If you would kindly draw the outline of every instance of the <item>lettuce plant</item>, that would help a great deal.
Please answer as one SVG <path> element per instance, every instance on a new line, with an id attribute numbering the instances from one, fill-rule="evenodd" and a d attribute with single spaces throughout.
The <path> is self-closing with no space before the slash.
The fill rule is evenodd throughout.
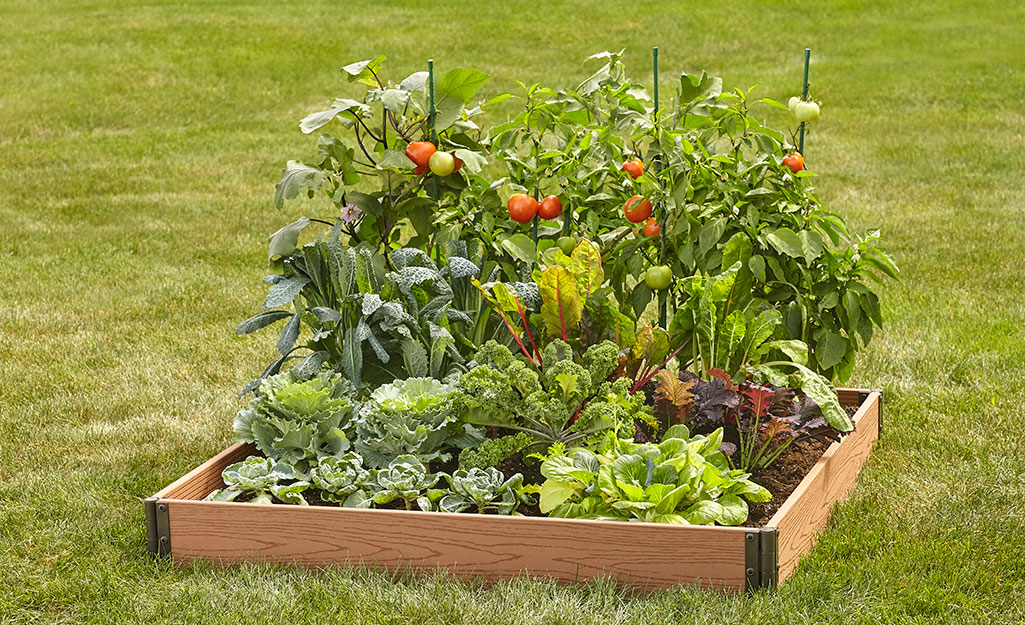
<path id="1" fill-rule="evenodd" d="M 458 422 L 451 406 L 455 388 L 431 378 L 409 378 L 384 385 L 375 390 L 361 408 L 356 427 L 356 447 L 371 467 L 383 467 L 399 456 L 411 455 L 426 463 L 439 458 L 447 460 L 450 456 L 442 451 L 445 446 L 465 447 L 478 443 L 483 437 L 467 425 Z"/>
<path id="2" fill-rule="evenodd" d="M 353 403 L 346 395 L 352 388 L 337 375 L 326 371 L 305 382 L 299 382 L 291 371 L 266 378 L 261 385 L 258 393 L 251 401 L 249 407 L 239 412 L 234 424 L 237 440 L 254 443 L 266 457 L 281 461 L 295 470 L 297 475 L 305 478 L 309 470 L 318 458 L 337 455 L 350 448 L 346 430 L 352 430 Z"/>
<path id="3" fill-rule="evenodd" d="M 529 496 L 521 492 L 523 484 L 523 475 L 518 473 L 506 479 L 502 472 L 495 468 L 473 468 L 469 470 L 457 470 L 451 475 L 445 476 L 449 484 L 450 492 L 442 497 L 438 503 L 438 507 L 442 512 L 457 513 L 475 507 L 477 512 L 481 514 L 492 512 L 502 515 L 514 514 L 519 504 L 529 502 Z"/>
<path id="4" fill-rule="evenodd" d="M 316 466 L 311 469 L 310 476 L 313 486 L 320 490 L 321 496 L 324 500 L 338 503 L 346 507 L 368 507 L 370 502 L 367 498 L 371 475 L 363 466 L 363 458 L 355 452 L 349 452 L 343 455 L 322 458 Z"/>
<path id="5" fill-rule="evenodd" d="M 749 474 L 739 470 L 730 470 L 726 458 L 719 449 L 722 439 L 722 428 L 707 436 L 692 436 L 684 425 L 670 427 L 661 443 L 635 443 L 610 436 L 599 453 L 580 448 L 563 455 L 554 455 L 543 462 L 541 472 L 547 478 L 540 490 L 540 511 L 557 517 L 656 522 L 662 523 L 740 525 L 748 518 L 747 501 L 760 502 L 771 498 L 769 491 L 749 480 Z"/>
<path id="6" fill-rule="evenodd" d="M 379 505 L 387 504 L 397 499 L 403 501 L 407 510 L 412 509 L 412 505 L 415 501 L 421 509 L 427 511 L 431 509 L 431 503 L 426 493 L 439 481 L 439 476 L 430 473 L 424 464 L 413 455 L 405 455 L 395 459 L 385 467 L 376 471 L 374 475 L 372 502 Z"/>
<path id="7" fill-rule="evenodd" d="M 250 456 L 243 461 L 229 466 L 222 473 L 222 478 L 225 484 L 225 488 L 216 490 L 206 497 L 206 500 L 227 502 L 235 500 L 241 496 L 253 496 L 251 503 L 270 504 L 276 499 L 286 504 L 308 505 L 301 493 L 310 487 L 310 482 L 298 480 L 291 467 L 283 462 L 257 456 Z"/>

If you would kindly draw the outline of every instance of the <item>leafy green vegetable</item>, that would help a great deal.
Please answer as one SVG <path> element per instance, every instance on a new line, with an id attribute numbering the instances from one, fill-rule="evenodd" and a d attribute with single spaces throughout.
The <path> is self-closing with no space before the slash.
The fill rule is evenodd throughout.
<path id="1" fill-rule="evenodd" d="M 525 432 L 517 432 L 516 434 L 486 439 L 478 446 L 465 448 L 459 455 L 459 465 L 461 469 L 466 469 L 495 467 L 508 458 L 528 448 L 533 442 L 533 438 Z"/>
<path id="2" fill-rule="evenodd" d="M 320 490 L 321 496 L 325 501 L 335 502 L 347 507 L 369 507 L 368 491 L 371 480 L 370 472 L 363 467 L 363 458 L 355 452 L 349 452 L 341 456 L 334 456 L 323 458 L 310 470 L 310 480 L 313 486 Z"/>
<path id="3" fill-rule="evenodd" d="M 739 525 L 747 519 L 747 501 L 766 501 L 772 496 L 766 489 L 749 480 L 750 475 L 739 470 L 729 470 L 727 459 L 719 449 L 722 442 L 722 428 L 707 436 L 691 436 L 686 426 L 677 425 L 669 428 L 661 444 L 637 443 L 609 436 L 602 450 L 595 452 L 580 448 L 544 460 L 541 470 L 546 479 L 540 490 L 540 510 L 555 517 L 642 521 L 679 524 L 719 525 Z"/>
<path id="4" fill-rule="evenodd" d="M 233 501 L 242 496 L 253 496 L 251 503 L 270 504 L 275 499 L 287 504 L 308 505 L 301 493 L 311 486 L 309 482 L 297 479 L 296 473 L 286 463 L 256 456 L 250 456 L 241 462 L 229 466 L 222 473 L 222 478 L 225 484 L 225 488 L 216 490 L 205 498 L 209 501 Z"/>
<path id="5" fill-rule="evenodd" d="M 432 508 L 426 492 L 438 482 L 439 476 L 428 472 L 427 467 L 415 457 L 407 455 L 398 457 L 385 467 L 375 472 L 374 477 L 372 500 L 375 504 L 384 505 L 396 500 L 402 500 L 407 510 L 411 509 L 415 501 L 422 510 L 428 511 Z M 356 500 L 353 504 L 361 503 Z"/>
<path id="6" fill-rule="evenodd" d="M 520 503 L 529 503 L 529 496 L 520 492 L 523 485 L 523 476 L 518 473 L 506 479 L 502 472 L 495 468 L 474 468 L 467 470 L 458 470 L 451 475 L 446 475 L 451 492 L 443 496 L 437 504 L 441 512 L 457 513 L 473 507 L 481 514 L 492 512 L 502 515 L 513 515 Z"/>
<path id="7" fill-rule="evenodd" d="M 253 443 L 268 458 L 280 461 L 294 469 L 297 475 L 305 477 L 318 458 L 337 455 L 349 448 L 348 434 L 352 432 L 354 412 L 353 403 L 348 396 L 352 389 L 338 374 L 323 371 L 310 380 L 301 383 L 292 372 L 285 372 L 264 380 L 249 406 L 238 413 L 234 425 L 237 441 Z"/>
<path id="8" fill-rule="evenodd" d="M 542 356 L 543 368 L 539 373 L 517 358 L 504 346 L 491 342 L 482 347 L 477 357 L 478 365 L 462 376 L 456 386 L 455 408 L 459 418 L 470 424 L 516 430 L 532 436 L 531 448 L 544 449 L 556 442 L 569 443 L 590 439 L 603 430 L 622 428 L 632 432 L 635 417 L 650 421 L 650 409 L 644 405 L 643 394 L 630 394 L 630 380 L 606 381 L 617 365 L 618 349 L 612 342 L 603 342 L 589 348 L 577 363 L 568 344 L 556 339 L 544 348 Z"/>
<path id="9" fill-rule="evenodd" d="M 450 456 L 442 450 L 447 446 L 466 447 L 480 442 L 484 437 L 470 426 L 458 422 L 453 410 L 454 387 L 430 378 L 410 378 L 384 385 L 375 390 L 361 408 L 356 428 L 356 448 L 371 467 L 383 467 L 399 456 L 412 456 L 425 463 L 441 458 L 446 461 Z"/>

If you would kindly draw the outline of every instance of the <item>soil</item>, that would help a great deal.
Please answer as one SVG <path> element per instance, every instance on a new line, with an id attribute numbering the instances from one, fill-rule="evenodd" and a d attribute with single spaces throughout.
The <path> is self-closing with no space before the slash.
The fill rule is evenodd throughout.
<path id="1" fill-rule="evenodd" d="M 760 527 L 766 525 L 819 459 L 828 447 L 830 443 L 813 440 L 794 442 L 769 468 L 754 471 L 751 479 L 769 490 L 773 496 L 770 501 L 762 503 L 749 503 L 749 517 L 744 527 Z M 497 466 L 507 477 L 521 472 L 525 484 L 542 484 L 544 479 L 540 472 L 540 462 L 534 458 L 523 458 L 521 454 L 516 454 Z M 325 506 L 335 506 L 339 504 L 322 500 L 317 489 L 310 488 L 302 494 L 310 505 Z M 459 467 L 455 453 L 453 458 L 447 462 L 436 464 L 432 469 L 451 473 Z M 526 516 L 543 516 L 536 505 L 520 505 L 518 512 Z M 375 507 L 386 509 L 405 509 L 402 501 L 396 501 L 388 505 Z M 853 416 L 857 410 L 858 405 L 844 405 L 848 415 Z"/>

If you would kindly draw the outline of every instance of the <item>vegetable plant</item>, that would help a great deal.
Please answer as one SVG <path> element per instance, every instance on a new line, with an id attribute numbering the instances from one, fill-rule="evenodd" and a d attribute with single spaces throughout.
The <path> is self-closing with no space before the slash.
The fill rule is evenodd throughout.
<path id="1" fill-rule="evenodd" d="M 494 468 L 472 468 L 468 470 L 459 469 L 450 475 L 443 476 L 448 480 L 450 492 L 442 497 L 438 502 L 438 509 L 443 512 L 457 513 L 472 508 L 478 513 L 485 514 L 490 512 L 505 515 L 514 514 L 519 504 L 529 502 L 529 496 L 521 492 L 524 477 L 518 473 L 506 479 L 502 472 Z"/>
<path id="2" fill-rule="evenodd" d="M 574 449 L 564 455 L 556 455 L 544 461 L 541 470 L 546 479 L 540 490 L 541 511 L 557 517 L 656 522 L 689 525 L 741 525 L 748 517 L 747 501 L 766 501 L 772 496 L 766 489 L 750 481 L 748 472 L 730 469 L 723 453 L 719 449 L 724 434 L 719 428 L 708 436 L 691 436 L 686 426 L 676 425 L 668 430 L 662 442 L 639 444 L 613 437 L 603 450 Z"/>
<path id="3" fill-rule="evenodd" d="M 286 504 L 308 505 L 301 493 L 310 487 L 310 483 L 297 478 L 291 466 L 285 462 L 254 456 L 250 456 L 241 462 L 228 466 L 221 474 L 226 487 L 214 491 L 205 498 L 210 501 L 234 501 L 240 497 L 251 496 L 250 502 L 260 504 L 271 504 L 275 499 Z"/>
<path id="4" fill-rule="evenodd" d="M 323 458 L 310 470 L 310 481 L 313 487 L 319 489 L 321 497 L 326 501 L 338 503 L 346 507 L 368 507 L 371 501 L 367 498 L 371 475 L 364 467 L 363 459 L 357 452 L 348 452 L 343 455 Z"/>
<path id="5" fill-rule="evenodd" d="M 381 506 L 397 500 L 402 501 L 406 509 L 410 510 L 415 501 L 421 510 L 430 511 L 431 503 L 427 495 L 429 490 L 438 482 L 439 476 L 428 471 L 427 467 L 414 456 L 408 455 L 396 458 L 385 467 L 374 472 L 372 502 Z M 364 505 L 362 501 L 355 500 L 353 505 Z"/>

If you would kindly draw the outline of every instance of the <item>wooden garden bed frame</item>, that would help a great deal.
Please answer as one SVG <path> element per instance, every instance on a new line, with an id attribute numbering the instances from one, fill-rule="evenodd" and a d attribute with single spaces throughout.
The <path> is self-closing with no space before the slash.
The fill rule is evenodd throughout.
<path id="1" fill-rule="evenodd" d="M 800 557 L 810 551 L 817 536 L 829 519 L 831 506 L 845 499 L 879 436 L 882 392 L 841 388 L 838 392 L 842 405 L 860 405 L 853 419 L 856 429 L 839 442 L 832 444 L 764 528 L 667 525 L 663 524 L 387 510 L 201 501 L 222 484 L 223 469 L 255 452 L 252 444 L 234 444 L 145 501 L 148 549 L 154 554 L 171 556 L 178 565 L 198 560 L 230 564 L 248 561 L 290 562 L 313 567 L 356 565 L 393 569 L 448 570 L 458 576 L 508 579 L 525 573 L 571 581 L 608 577 L 640 588 L 663 588 L 685 583 L 730 590 L 773 588 L 792 574 Z"/>

